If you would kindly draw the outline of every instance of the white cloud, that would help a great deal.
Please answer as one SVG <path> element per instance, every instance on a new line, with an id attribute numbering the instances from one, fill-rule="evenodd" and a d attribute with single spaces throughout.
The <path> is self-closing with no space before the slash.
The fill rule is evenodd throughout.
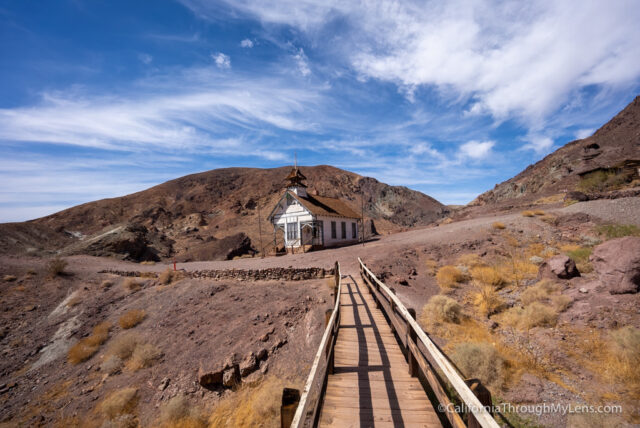
<path id="1" fill-rule="evenodd" d="M 586 138 L 590 136 L 595 132 L 595 128 L 589 128 L 585 129 L 580 129 L 575 132 L 575 138 L 578 139 L 582 139 Z"/>
<path id="2" fill-rule="evenodd" d="M 145 53 L 140 53 L 138 56 L 138 58 L 142 63 L 147 64 L 151 63 L 153 59 L 154 58 L 150 55 Z"/>
<path id="3" fill-rule="evenodd" d="M 251 40 L 249 39 L 245 39 L 240 42 L 240 46 L 243 48 L 253 48 L 254 44 L 255 43 Z"/>
<path id="4" fill-rule="evenodd" d="M 473 140 L 463 144 L 459 148 L 459 152 L 461 156 L 477 160 L 483 159 L 487 157 L 491 154 L 491 150 L 496 143 L 493 141 L 477 141 Z"/>
<path id="5" fill-rule="evenodd" d="M 220 53 L 212 54 L 211 56 L 214 60 L 217 67 L 221 69 L 228 69 L 231 67 L 231 63 L 230 58 L 229 56 L 223 53 L 219 52 Z"/>
<path id="6" fill-rule="evenodd" d="M 291 0 L 226 0 L 227 7 L 237 13 L 254 17 L 266 24 L 290 25 L 320 40 L 325 29 L 338 18 L 344 25 L 344 33 L 339 35 L 340 47 L 330 46 L 330 50 L 343 56 L 360 77 L 395 82 L 410 97 L 415 95 L 412 89 L 419 86 L 433 87 L 455 102 L 474 100 L 469 113 L 490 115 L 499 121 L 515 117 L 535 131 L 543 128 L 549 117 L 576 98 L 584 88 L 601 88 L 622 92 L 640 79 L 640 9 L 634 0 L 608 2 L 585 0 L 577 8 L 575 3 L 549 0 L 530 2 L 489 0 L 479 1 L 457 0 L 445 2 L 415 0 L 362 2 Z M 214 19 L 220 7 L 205 0 L 181 0 L 201 17 Z"/>
<path id="7" fill-rule="evenodd" d="M 538 154 L 545 154 L 550 152 L 553 147 L 554 142 L 552 138 L 546 136 L 534 135 L 530 135 L 525 138 L 528 142 L 522 146 L 522 149 L 527 150 L 532 150 Z"/>
<path id="8" fill-rule="evenodd" d="M 306 76 L 310 75 L 311 71 L 308 63 L 308 59 L 302 48 L 300 48 L 294 53 L 293 57 L 297 65 L 299 71 L 302 75 L 306 77 Z"/>

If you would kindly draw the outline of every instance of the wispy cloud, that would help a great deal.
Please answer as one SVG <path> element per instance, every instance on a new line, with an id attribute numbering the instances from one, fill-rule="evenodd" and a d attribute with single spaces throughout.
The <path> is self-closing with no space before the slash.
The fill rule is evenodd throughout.
<path id="1" fill-rule="evenodd" d="M 231 64 L 230 57 L 227 55 L 223 53 L 219 52 L 211 55 L 214 60 L 217 67 L 221 69 L 227 69 L 231 68 Z"/>
<path id="2" fill-rule="evenodd" d="M 254 44 L 254 42 L 250 39 L 245 39 L 240 42 L 240 46 L 243 48 L 253 48 Z"/>

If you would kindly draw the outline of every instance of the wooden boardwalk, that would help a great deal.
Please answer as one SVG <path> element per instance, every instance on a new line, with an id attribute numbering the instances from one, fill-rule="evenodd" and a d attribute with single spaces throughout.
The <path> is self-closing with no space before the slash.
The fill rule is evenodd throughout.
<path id="1" fill-rule="evenodd" d="M 328 376 L 325 394 L 319 420 L 319 426 L 338 427 L 404 427 L 441 427 L 442 424 L 417 377 L 410 376 L 407 362 L 389 325 L 382 312 L 378 309 L 366 286 L 357 282 L 354 277 L 347 275 L 343 280 L 340 302 L 341 315 L 337 340 L 334 353 L 334 372 Z"/>

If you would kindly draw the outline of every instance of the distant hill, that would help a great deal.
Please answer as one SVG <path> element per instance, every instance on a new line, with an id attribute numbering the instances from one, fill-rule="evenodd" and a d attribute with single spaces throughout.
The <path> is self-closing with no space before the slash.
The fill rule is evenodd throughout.
<path id="1" fill-rule="evenodd" d="M 29 222 L 0 224 L 0 252 L 6 254 L 25 254 L 42 255 L 56 253 L 69 254 L 111 255 L 137 260 L 172 258 L 187 260 L 233 258 L 265 248 L 265 253 L 273 248 L 273 229 L 266 219 L 283 190 L 284 180 L 291 166 L 271 169 L 241 168 L 218 169 L 182 177 L 130 195 L 87 203 Z M 327 196 L 340 198 L 349 203 L 356 212 L 360 212 L 364 195 L 364 212 L 368 227 L 372 218 L 378 232 L 388 232 L 429 224 L 447 215 L 449 209 L 429 196 L 405 187 L 391 186 L 369 177 L 365 177 L 330 166 L 300 167 L 308 179 L 309 190 Z M 259 231 L 259 216 L 262 221 L 262 246 Z"/>
<path id="2" fill-rule="evenodd" d="M 584 192 L 614 190 L 632 179 L 634 161 L 640 161 L 640 96 L 638 96 L 623 110 L 591 136 L 587 138 L 571 142 L 550 154 L 540 161 L 528 167 L 518 175 L 502 183 L 496 185 L 494 189 L 484 193 L 469 205 L 484 205 L 505 202 L 530 202 L 542 197 L 579 190 Z M 628 165 L 627 171 L 618 170 L 621 174 L 610 173 L 617 166 L 622 166 L 626 161 Z"/>

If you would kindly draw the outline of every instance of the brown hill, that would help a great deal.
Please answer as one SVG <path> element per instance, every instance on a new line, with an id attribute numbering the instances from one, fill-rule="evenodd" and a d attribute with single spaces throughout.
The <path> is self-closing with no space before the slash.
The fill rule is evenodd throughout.
<path id="1" fill-rule="evenodd" d="M 24 254 L 43 255 L 57 252 L 64 254 L 115 255 L 132 260 L 155 260 L 172 257 L 181 260 L 226 259 L 253 253 L 262 249 L 267 253 L 273 250 L 273 230 L 266 218 L 283 191 L 284 180 L 291 167 L 270 169 L 242 168 L 219 169 L 182 177 L 134 194 L 84 204 L 38 219 L 21 223 L 0 224 L 0 252 L 7 254 Z M 325 196 L 338 197 L 349 203 L 356 212 L 361 212 L 362 195 L 364 195 L 364 215 L 369 228 L 373 219 L 377 231 L 388 232 L 416 226 L 426 225 L 443 217 L 448 213 L 448 209 L 433 198 L 405 187 L 390 186 L 373 179 L 329 166 L 300 167 L 308 179 L 309 189 Z"/>
<path id="2" fill-rule="evenodd" d="M 570 142 L 535 164 L 528 167 L 518 175 L 498 185 L 493 189 L 480 195 L 471 205 L 486 205 L 504 202 L 514 202 L 527 203 L 546 196 L 578 190 L 586 193 L 613 190 L 626 186 L 637 178 L 640 165 L 640 95 L 623 110 L 591 136 L 587 138 Z"/>

